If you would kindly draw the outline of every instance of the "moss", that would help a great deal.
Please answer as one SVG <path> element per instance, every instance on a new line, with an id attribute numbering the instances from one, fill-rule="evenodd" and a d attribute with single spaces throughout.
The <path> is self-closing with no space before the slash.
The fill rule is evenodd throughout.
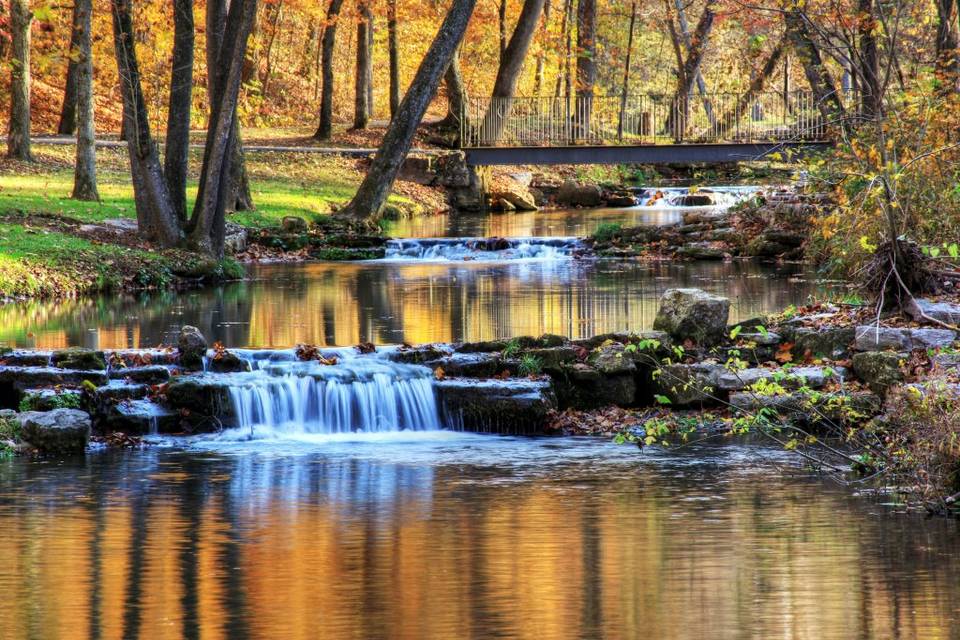
<path id="1" fill-rule="evenodd" d="M 79 393 L 73 392 L 42 392 L 28 392 L 21 400 L 18 408 L 20 412 L 29 411 L 50 411 L 63 408 L 79 409 L 81 406 L 81 397 Z"/>
<path id="2" fill-rule="evenodd" d="M 336 261 L 353 260 L 368 260 L 382 258 L 384 252 L 370 249 L 353 249 L 337 247 L 326 247 L 313 252 L 312 256 L 320 260 Z"/>

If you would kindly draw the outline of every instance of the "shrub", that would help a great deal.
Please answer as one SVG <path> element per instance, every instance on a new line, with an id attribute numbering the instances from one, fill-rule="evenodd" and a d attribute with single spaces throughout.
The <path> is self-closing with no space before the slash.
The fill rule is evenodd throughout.
<path id="1" fill-rule="evenodd" d="M 619 234 L 622 229 L 622 225 L 617 223 L 601 223 L 591 236 L 597 242 L 605 243 L 613 240 Z"/>

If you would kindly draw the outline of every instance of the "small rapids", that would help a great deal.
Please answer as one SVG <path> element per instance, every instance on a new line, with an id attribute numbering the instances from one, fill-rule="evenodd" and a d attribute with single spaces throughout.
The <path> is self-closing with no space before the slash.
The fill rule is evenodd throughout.
<path id="1" fill-rule="evenodd" d="M 495 238 L 442 238 L 398 239 L 387 241 L 385 260 L 460 261 L 492 261 L 515 260 L 553 260 L 569 258 L 582 248 L 581 242 L 575 237 Z"/>
<path id="2" fill-rule="evenodd" d="M 251 364 L 252 372 L 225 374 L 232 413 L 237 424 L 233 434 L 276 435 L 333 434 L 436 430 L 441 428 L 432 382 L 432 371 L 425 367 L 395 363 L 380 357 L 357 357 L 344 349 L 324 352 L 324 356 L 337 364 L 322 364 L 316 361 L 300 362 L 292 351 L 246 351 L 237 353 Z"/>

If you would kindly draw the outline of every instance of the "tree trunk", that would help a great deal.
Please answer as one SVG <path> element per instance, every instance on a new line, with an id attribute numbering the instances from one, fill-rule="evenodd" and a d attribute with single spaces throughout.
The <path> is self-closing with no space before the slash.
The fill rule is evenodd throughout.
<path id="1" fill-rule="evenodd" d="M 594 87 L 596 80 L 596 66 L 595 53 L 597 17 L 596 12 L 596 0 L 579 0 L 577 10 L 577 49 L 576 72 L 576 92 L 578 103 L 575 119 L 575 129 L 579 137 L 589 137 Z"/>
<path id="2" fill-rule="evenodd" d="M 206 56 L 208 87 L 211 117 L 213 112 L 212 96 L 219 95 L 220 89 L 217 85 L 218 77 L 218 62 L 223 41 L 227 16 L 227 0 L 207 0 L 206 23 Z M 242 140 L 238 124 L 229 155 L 230 159 L 230 173 L 231 195 L 228 199 L 227 210 L 232 211 L 254 210 L 254 206 L 245 165 Z M 204 177 L 201 174 L 201 189 Z"/>
<path id="3" fill-rule="evenodd" d="M 74 3 L 68 65 L 63 100 L 57 133 L 63 135 L 74 135 L 77 125 L 77 100 L 80 47 L 78 31 L 80 27 L 78 23 L 80 19 L 78 15 L 78 3 Z"/>
<path id="4" fill-rule="evenodd" d="M 355 73 L 355 103 L 353 129 L 366 129 L 369 123 L 371 106 L 369 102 L 370 84 L 372 79 L 371 52 L 368 33 L 371 15 L 368 0 L 359 0 L 358 8 L 356 64 Z"/>
<path id="5" fill-rule="evenodd" d="M 270 82 L 273 75 L 272 69 L 273 65 L 273 52 L 275 43 L 281 26 L 283 15 L 283 0 L 278 0 L 276 3 L 271 5 L 273 8 L 269 22 L 271 27 L 266 54 L 266 61 L 264 75 L 261 82 L 262 88 L 262 94 L 265 100 L 268 94 Z"/>
<path id="6" fill-rule="evenodd" d="M 858 28 L 859 34 L 860 90 L 861 98 L 860 107 L 861 115 L 868 120 L 872 120 L 881 115 L 883 92 L 881 85 L 880 60 L 879 48 L 875 31 L 878 25 L 878 20 L 876 15 L 875 0 L 859 0 L 859 15 Z"/>
<path id="7" fill-rule="evenodd" d="M 257 0 L 232 0 L 219 48 L 215 85 L 218 90 L 213 99 L 205 146 L 200 188 L 190 223 L 188 242 L 192 248 L 220 259 L 224 255 L 225 215 L 229 200 L 233 197 L 231 181 L 231 151 L 235 146 L 237 130 L 237 103 L 243 72 L 248 40 L 256 13 Z"/>
<path id="8" fill-rule="evenodd" d="M 92 78 L 93 70 L 91 39 L 91 26 L 92 0 L 75 0 L 74 15 L 74 32 L 76 36 L 77 54 L 77 139 L 74 184 L 72 197 L 79 200 L 90 201 L 99 201 L 96 176 L 95 139 Z"/>
<path id="9" fill-rule="evenodd" d="M 688 126 L 689 114 L 689 97 L 693 90 L 695 80 L 700 71 L 703 58 L 706 52 L 709 36 L 715 19 L 714 6 L 715 0 L 708 0 L 690 42 L 690 46 L 681 71 L 678 75 L 678 85 L 666 127 L 676 141 L 682 141 Z"/>
<path id="10" fill-rule="evenodd" d="M 388 5 L 388 44 L 389 66 L 389 103 L 391 120 L 395 115 L 400 103 L 400 85 L 399 62 L 398 40 L 397 27 L 397 0 L 389 0 Z"/>
<path id="11" fill-rule="evenodd" d="M 845 111 L 832 77 L 823 63 L 818 47 L 810 35 L 805 22 L 805 18 L 799 9 L 791 9 L 785 13 L 786 31 L 791 46 L 801 63 L 817 105 L 826 123 L 838 122 L 842 128 L 845 123 Z"/>
<path id="12" fill-rule="evenodd" d="M 461 133 L 469 128 L 469 115 L 467 111 L 468 96 L 463 81 L 460 64 L 460 47 L 455 53 L 445 74 L 444 80 L 448 103 L 446 116 L 436 125 L 438 129 L 454 131 L 456 147 L 461 143 Z M 465 120 L 461 124 L 461 119 Z"/>
<path id="13" fill-rule="evenodd" d="M 11 104 L 9 126 L 7 156 L 13 158 L 32 162 L 30 130 L 30 86 L 31 82 L 30 59 L 30 28 L 33 16 L 29 6 L 29 0 L 10 0 L 10 22 L 12 46 L 11 77 Z"/>
<path id="14" fill-rule="evenodd" d="M 189 149 L 189 136 L 191 119 L 195 33 L 193 9 L 193 0 L 173 0 L 174 22 L 174 37 L 164 162 L 164 172 L 175 213 L 181 226 L 186 222 L 187 216 L 186 187 Z"/>
<path id="15" fill-rule="evenodd" d="M 774 49 L 760 71 L 754 74 L 750 85 L 745 93 L 741 94 L 735 107 L 724 113 L 714 127 L 717 137 L 722 137 L 732 128 L 736 125 L 740 118 L 749 113 L 751 104 L 757 95 L 763 91 L 765 83 L 773 74 L 783 54 L 784 45 L 781 41 Z"/>
<path id="16" fill-rule="evenodd" d="M 499 53 L 498 64 L 502 64 L 508 43 L 507 24 L 507 0 L 500 0 L 498 7 L 498 19 Z"/>
<path id="17" fill-rule="evenodd" d="M 624 131 L 624 123 L 626 112 L 627 99 L 629 92 L 629 84 L 631 68 L 631 62 L 634 38 L 634 28 L 636 20 L 637 11 L 636 2 L 634 1 L 631 8 L 631 16 L 629 26 L 627 51 L 624 71 L 624 75 L 619 107 L 617 135 L 618 139 L 622 140 Z"/>
<path id="18" fill-rule="evenodd" d="M 555 97 L 560 98 L 562 90 L 566 89 L 565 97 L 569 97 L 570 91 L 570 58 L 572 50 L 572 31 L 571 27 L 573 0 L 565 0 L 561 22 L 561 27 L 560 34 L 563 45 L 563 52 L 561 57 L 558 61 L 558 66 L 554 94 Z"/>
<path id="19" fill-rule="evenodd" d="M 332 118 L 334 73 L 333 66 L 334 49 L 336 38 L 337 23 L 343 0 L 331 0 L 328 8 L 325 28 L 322 41 L 321 60 L 322 87 L 320 109 L 320 119 L 318 128 L 314 135 L 315 140 L 329 140 L 332 135 Z"/>
<path id="20" fill-rule="evenodd" d="M 938 92 L 942 95 L 947 95 L 956 91 L 960 88 L 960 35 L 958 31 L 957 0 L 936 0 L 938 15 L 938 22 L 936 46 L 936 70 L 938 81 Z"/>
<path id="21" fill-rule="evenodd" d="M 543 13 L 543 18 L 541 30 L 541 42 L 540 49 L 537 53 L 534 83 L 534 96 L 539 98 L 543 96 L 544 77 L 545 69 L 545 59 L 549 41 L 549 24 L 551 12 L 551 0 L 546 0 L 544 4 Z"/>
<path id="22" fill-rule="evenodd" d="M 516 89 L 516 85 L 530 45 L 537 28 L 545 0 L 525 0 L 518 21 L 499 66 L 491 97 L 491 101 L 481 127 L 480 138 L 483 144 L 492 144 L 500 139 L 505 122 L 509 119 Z"/>
<path id="23" fill-rule="evenodd" d="M 121 90 L 124 106 L 124 130 L 127 136 L 127 143 L 139 230 L 144 239 L 157 242 L 166 247 L 173 247 L 179 243 L 181 234 L 160 163 L 157 148 L 151 136 L 146 106 L 141 84 L 139 68 L 135 48 L 135 36 L 131 13 L 131 0 L 111 0 L 115 49 Z"/>
<path id="24" fill-rule="evenodd" d="M 705 113 L 712 127 L 716 122 L 713 110 L 713 106 L 710 101 L 706 84 L 701 69 L 698 69 L 694 79 L 704 107 Z M 685 49 L 688 55 L 692 47 L 692 42 L 684 5 L 682 0 L 674 0 L 678 16 L 678 21 L 680 28 L 680 33 L 683 39 Z"/>
<path id="25" fill-rule="evenodd" d="M 417 129 L 435 93 L 440 80 L 446 71 L 463 36 L 477 0 L 454 0 L 448 12 L 401 103 L 396 116 L 390 124 L 369 171 L 352 200 L 340 215 L 359 221 L 372 221 L 378 217 L 413 141 Z"/>

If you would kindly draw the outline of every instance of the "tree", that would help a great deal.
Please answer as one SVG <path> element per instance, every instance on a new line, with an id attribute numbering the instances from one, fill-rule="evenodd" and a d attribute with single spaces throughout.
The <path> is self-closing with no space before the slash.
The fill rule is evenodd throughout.
<path id="1" fill-rule="evenodd" d="M 338 214 L 345 219 L 366 222 L 373 221 L 378 217 L 413 141 L 417 128 L 425 113 L 442 77 L 448 69 L 475 7 L 476 0 L 454 0 L 429 49 L 423 59 L 414 78 L 385 134 L 382 142 L 368 172 L 351 202 Z"/>
<path id="2" fill-rule="evenodd" d="M 958 30 L 957 0 L 936 0 L 938 16 L 936 42 L 936 71 L 938 82 L 938 90 L 942 95 L 957 91 L 960 86 L 960 45 L 960 34 Z"/>
<path id="3" fill-rule="evenodd" d="M 845 127 L 845 110 L 841 101 L 831 74 L 824 64 L 818 46 L 813 40 L 806 23 L 806 18 L 799 8 L 792 8 L 784 14 L 788 41 L 802 65 L 818 108 L 827 123 L 835 122 Z"/>
<path id="4" fill-rule="evenodd" d="M 79 200 L 90 201 L 99 201 L 96 176 L 94 115 L 93 104 L 93 63 L 91 41 L 91 28 L 92 0 L 75 0 L 74 15 L 74 31 L 76 35 L 77 55 L 77 86 L 76 91 L 77 139 L 74 184 L 72 197 Z"/>
<path id="5" fill-rule="evenodd" d="M 11 102 L 7 153 L 8 157 L 32 162 L 30 130 L 30 88 L 31 83 L 30 60 L 30 28 L 33 16 L 29 6 L 29 0 L 10 0 L 10 22 L 12 46 L 11 75 Z"/>
<path id="6" fill-rule="evenodd" d="M 516 27 L 502 56 L 492 92 L 490 104 L 481 126 L 480 139 L 488 144 L 495 142 L 501 137 L 504 124 L 510 117 L 518 78 L 540 19 L 545 0 L 525 0 Z"/>
<path id="7" fill-rule="evenodd" d="M 879 23 L 876 15 L 875 0 L 859 0 L 858 13 L 859 59 L 859 72 L 861 83 L 861 101 L 860 110 L 863 117 L 869 120 L 876 118 L 881 114 L 883 98 L 881 86 L 880 57 L 876 33 Z"/>
<path id="8" fill-rule="evenodd" d="M 372 52 L 370 43 L 372 24 L 372 14 L 368 0 L 359 0 L 358 6 L 357 29 L 357 40 L 355 86 L 355 103 L 353 129 L 365 129 L 368 125 L 370 120 L 372 107 L 371 101 L 372 79 Z"/>
<path id="9" fill-rule="evenodd" d="M 191 121 L 195 32 L 193 10 L 193 0 L 173 0 L 174 24 L 174 39 L 164 162 L 164 172 L 176 215 L 181 224 L 185 223 L 187 218 L 186 187 L 189 152 L 189 133 Z"/>
<path id="10" fill-rule="evenodd" d="M 634 30 L 637 14 L 637 8 L 635 0 L 631 6 L 631 16 L 629 25 L 628 42 L 622 87 L 621 92 L 618 117 L 617 138 L 622 139 L 624 131 L 624 123 L 629 87 L 634 37 Z"/>
<path id="11" fill-rule="evenodd" d="M 256 0 L 233 0 L 226 16 L 216 59 L 210 68 L 215 76 L 212 82 L 211 108 L 198 193 L 191 219 L 184 224 L 177 215 L 167 179 L 161 167 L 156 142 L 152 139 L 135 46 L 131 0 L 111 0 L 115 47 L 125 119 L 124 128 L 128 137 L 128 149 L 139 230 L 144 239 L 158 242 L 162 247 L 171 247 L 183 243 L 195 250 L 218 258 L 223 256 L 225 213 L 230 193 L 230 151 L 235 144 L 237 127 L 236 108 L 248 39 L 256 12 Z"/>
<path id="12" fill-rule="evenodd" d="M 596 0 L 579 0 L 577 7 L 577 34 L 576 43 L 577 47 L 576 70 L 576 93 L 579 104 L 576 109 L 575 128 L 579 136 L 588 136 L 592 112 L 593 95 L 597 72 L 596 65 L 596 33 L 597 23 Z"/>
<path id="13" fill-rule="evenodd" d="M 551 0 L 546 0 L 543 10 L 543 18 L 541 28 L 541 43 L 540 48 L 537 54 L 534 81 L 534 96 L 541 97 L 543 94 L 546 52 L 549 42 L 549 26 L 551 11 Z"/>
<path id="14" fill-rule="evenodd" d="M 702 61 L 707 49 L 709 35 L 712 29 L 715 17 L 715 0 L 708 0 L 690 41 L 690 46 L 685 59 L 678 70 L 678 82 L 667 123 L 667 129 L 676 140 L 682 140 L 688 124 L 689 114 L 689 98 L 692 91 L 697 77 L 700 73 Z"/>
<path id="15" fill-rule="evenodd" d="M 331 0 L 326 15 L 326 26 L 323 34 L 321 50 L 321 70 L 322 84 L 319 126 L 313 137 L 319 140 L 329 140 L 332 135 L 332 118 L 334 79 L 333 60 L 338 18 L 344 0 Z"/>
<path id="16" fill-rule="evenodd" d="M 78 82 L 80 49 L 78 20 L 80 20 L 78 13 L 78 3 L 74 4 L 68 64 L 63 101 L 57 131 L 60 135 L 74 135 L 77 124 L 77 104 Z"/>
<path id="17" fill-rule="evenodd" d="M 394 117 L 399 106 L 400 98 L 400 83 L 399 60 L 397 24 L 397 0 L 388 0 L 388 44 L 389 66 L 389 97 L 390 117 Z"/>

